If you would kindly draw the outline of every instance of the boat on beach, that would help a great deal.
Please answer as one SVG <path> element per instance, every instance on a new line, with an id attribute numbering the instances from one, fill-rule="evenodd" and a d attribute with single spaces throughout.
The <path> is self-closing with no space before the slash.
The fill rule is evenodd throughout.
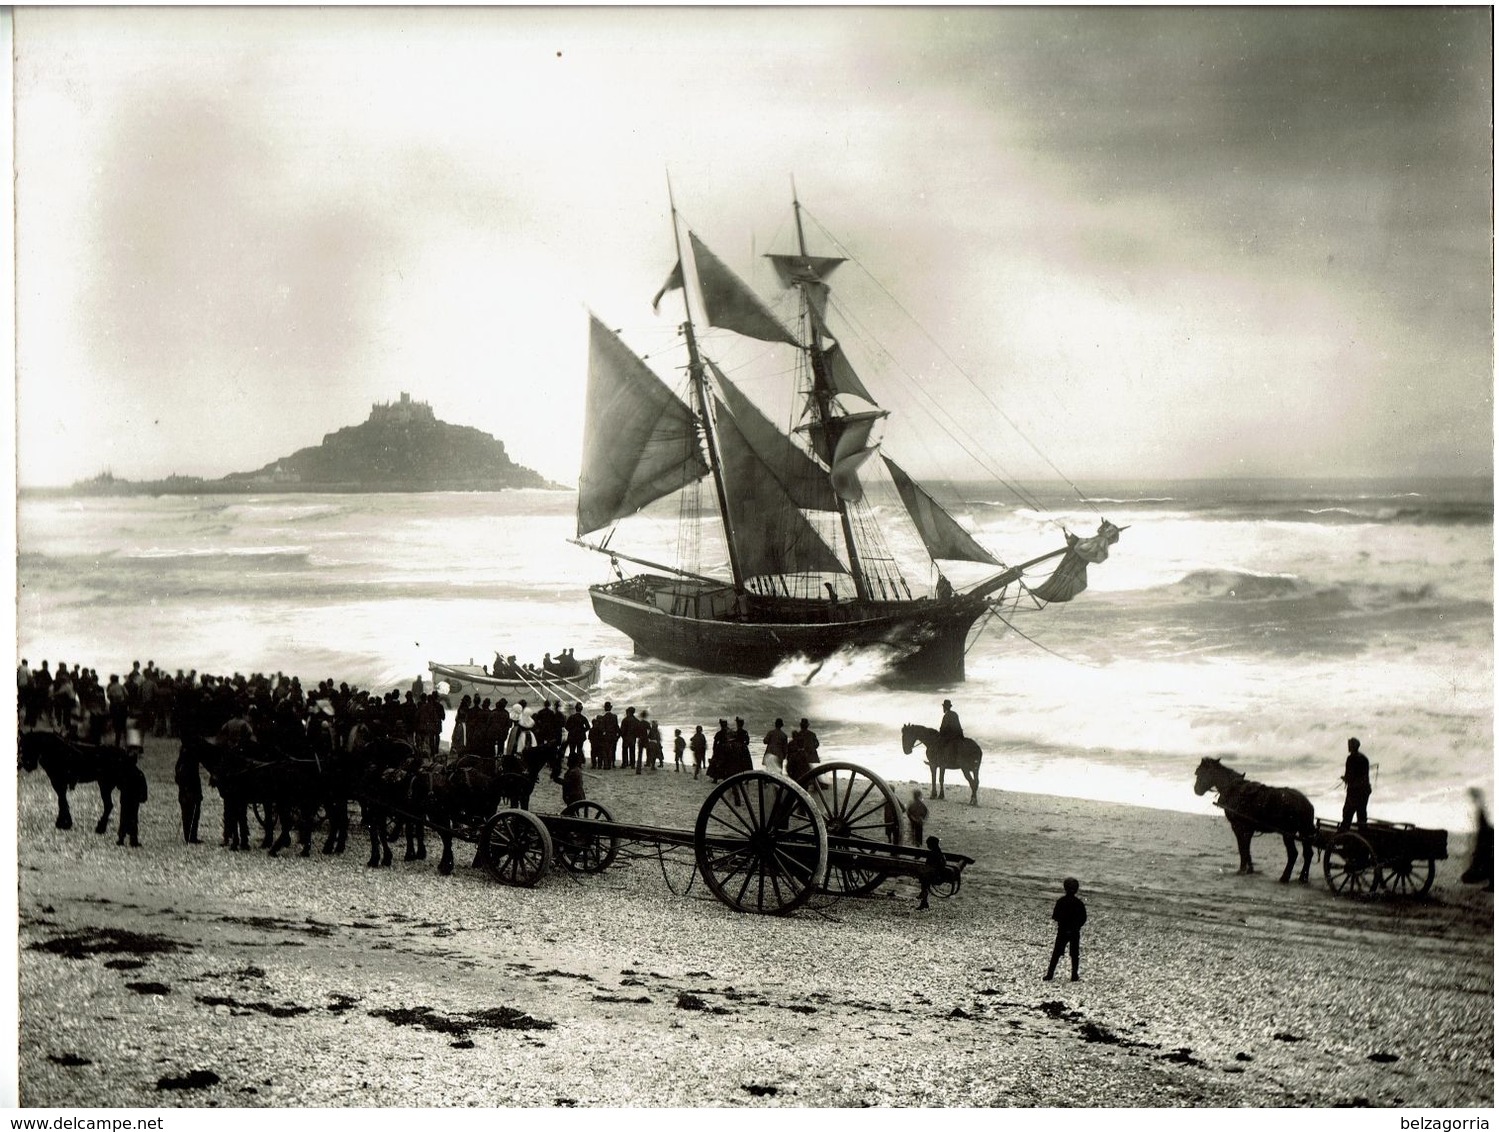
<path id="1" fill-rule="evenodd" d="M 1086 587 L 1086 565 L 1103 561 L 1122 529 L 1104 520 L 1093 537 L 1066 536 L 1065 544 L 1010 564 L 981 544 L 928 489 L 884 452 L 875 435 L 889 416 L 854 367 L 827 280 L 848 258 L 808 254 L 801 203 L 794 198 L 796 251 L 767 256 L 783 289 L 796 295 L 796 321 L 784 322 L 671 211 L 678 259 L 652 308 L 671 290 L 683 294 L 686 390 L 680 395 L 596 315 L 592 315 L 584 443 L 574 543 L 610 555 L 615 579 L 589 588 L 595 615 L 632 639 L 635 653 L 706 672 L 762 677 L 795 656 L 819 662 L 846 648 L 884 648 L 890 653 L 890 680 L 918 686 L 960 683 L 972 630 L 1021 601 L 1036 609 L 1070 599 Z M 784 429 L 773 421 L 702 347 L 699 325 L 716 328 L 783 356 L 776 373 L 794 381 L 796 408 Z M 653 561 L 614 548 L 615 524 L 670 494 L 682 493 L 677 563 Z M 929 560 L 915 570 L 903 566 L 883 528 L 890 517 L 874 506 L 861 476 L 879 474 L 882 498 L 898 500 Z M 717 510 L 728 576 L 701 565 L 704 520 Z M 957 589 L 945 576 L 940 562 L 980 564 L 990 573 Z M 705 481 L 714 487 L 710 507 L 696 498 Z M 645 567 L 645 572 L 625 577 L 620 560 Z M 1032 584 L 1028 573 L 1045 564 L 1045 576 Z M 583 537 L 609 528 L 595 543 Z"/>
<path id="2" fill-rule="evenodd" d="M 540 669 L 521 669 L 496 675 L 484 665 L 429 662 L 428 666 L 435 683 L 447 683 L 449 696 L 477 695 L 481 698 L 532 699 L 560 699 L 569 702 L 597 689 L 600 680 L 602 656 L 577 660 L 577 672 L 566 675 Z"/>

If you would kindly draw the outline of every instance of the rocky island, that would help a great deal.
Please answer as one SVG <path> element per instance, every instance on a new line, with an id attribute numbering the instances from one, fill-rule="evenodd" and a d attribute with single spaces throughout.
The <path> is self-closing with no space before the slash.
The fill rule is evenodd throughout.
<path id="1" fill-rule="evenodd" d="M 397 401 L 374 404 L 366 421 L 325 435 L 319 445 L 303 448 L 253 471 L 231 473 L 219 479 L 175 475 L 158 481 L 132 481 L 117 478 L 108 472 L 66 488 L 32 489 L 33 494 L 97 495 L 298 492 L 375 492 L 494 491 L 519 488 L 560 488 L 536 472 L 511 460 L 502 441 L 473 427 L 451 424 L 437 419 L 430 405 L 402 393 Z"/>

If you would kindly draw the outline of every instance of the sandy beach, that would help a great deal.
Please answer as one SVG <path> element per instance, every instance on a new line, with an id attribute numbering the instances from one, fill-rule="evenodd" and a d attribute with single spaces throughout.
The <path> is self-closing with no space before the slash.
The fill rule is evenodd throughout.
<path id="1" fill-rule="evenodd" d="M 55 800 L 42 773 L 21 776 L 19 789 L 20 1099 L 23 1106 L 1256 1106 L 1493 1106 L 1493 895 L 1459 885 L 1470 832 L 1456 830 L 1427 901 L 1355 900 L 1331 895 L 1315 865 L 1311 885 L 1279 885 L 1280 842 L 1256 839 L 1257 875 L 1240 877 L 1228 823 L 1216 818 L 984 789 L 973 808 L 963 787 L 932 803 L 929 827 L 948 849 L 976 858 L 957 896 L 918 913 L 911 882 L 888 883 L 868 900 L 822 900 L 784 920 L 734 914 L 693 882 L 690 854 L 662 860 L 645 850 L 595 877 L 552 872 L 533 890 L 494 884 L 461 846 L 455 876 L 438 877 L 434 859 L 367 870 L 367 839 L 356 828 L 344 857 L 232 853 L 218 846 L 219 798 L 205 798 L 202 845 L 182 844 L 171 772 L 176 743 L 153 740 L 145 756 L 152 797 L 141 813 L 143 847 L 134 851 L 92 831 L 100 806 L 91 784 L 72 791 L 75 829 L 54 830 Z M 710 784 L 671 771 L 592 773 L 586 787 L 623 822 L 689 827 Z M 1041 981 L 1052 937 L 1049 914 L 1064 875 L 1078 876 L 1088 908 L 1080 983 Z M 543 782 L 531 808 L 555 813 L 558 788 Z"/>

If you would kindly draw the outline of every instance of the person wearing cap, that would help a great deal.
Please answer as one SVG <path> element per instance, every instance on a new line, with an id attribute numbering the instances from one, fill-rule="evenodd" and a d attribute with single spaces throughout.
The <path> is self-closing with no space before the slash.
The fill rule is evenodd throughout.
<path id="1" fill-rule="evenodd" d="M 693 777 L 695 781 L 705 769 L 707 739 L 703 731 L 702 725 L 696 725 L 694 732 L 689 741 L 689 746 L 692 753 L 693 763 Z"/>
<path id="2" fill-rule="evenodd" d="M 939 727 L 939 733 L 944 742 L 949 743 L 964 738 L 962 727 L 958 715 L 952 708 L 952 702 L 945 699 L 942 703 L 943 713 Z"/>

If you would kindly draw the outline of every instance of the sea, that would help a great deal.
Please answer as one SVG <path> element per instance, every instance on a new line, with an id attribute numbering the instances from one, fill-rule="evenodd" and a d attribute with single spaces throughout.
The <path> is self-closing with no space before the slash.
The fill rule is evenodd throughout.
<path id="1" fill-rule="evenodd" d="M 1103 484 L 1016 498 L 976 484 L 950 485 L 956 515 L 1011 563 L 1061 547 L 1064 530 L 1090 536 L 1103 517 L 1126 529 L 1075 600 L 1043 608 L 1016 591 L 969 645 L 966 683 L 941 689 L 895 689 L 880 682 L 892 658 L 877 651 L 842 654 L 818 665 L 795 657 L 766 680 L 709 676 L 632 655 L 630 641 L 594 618 L 586 587 L 612 577 L 607 557 L 573 544 L 575 496 L 569 492 L 48 497 L 23 494 L 18 503 L 18 656 L 124 674 L 134 661 L 202 673 L 282 673 L 312 684 L 325 678 L 380 690 L 409 688 L 431 662 L 489 662 L 497 652 L 534 663 L 565 648 L 605 658 L 603 684 L 592 701 L 649 708 L 666 735 L 742 715 L 753 735 L 807 717 L 820 737 L 822 759 L 853 759 L 899 784 L 926 781 L 920 753 L 902 754 L 898 728 L 907 721 L 936 726 L 946 697 L 984 751 L 984 786 L 1212 814 L 1211 799 L 1192 794 L 1193 771 L 1201 756 L 1216 756 L 1255 779 L 1304 791 L 1324 817 L 1339 815 L 1346 739 L 1357 735 L 1376 770 L 1370 816 L 1462 831 L 1472 828 L 1471 788 L 1492 799 L 1494 771 L 1494 548 L 1492 480 L 1214 481 Z M 669 561 L 677 517 L 658 508 L 616 532 L 615 547 Z"/>

